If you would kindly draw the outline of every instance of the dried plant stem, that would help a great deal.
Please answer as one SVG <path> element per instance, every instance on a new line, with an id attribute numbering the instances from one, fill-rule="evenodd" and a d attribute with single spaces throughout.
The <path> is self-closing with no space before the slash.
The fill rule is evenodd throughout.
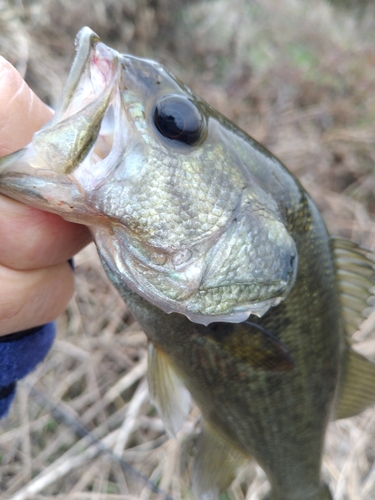
<path id="1" fill-rule="evenodd" d="M 148 399 L 148 392 L 147 383 L 145 378 L 138 387 L 132 398 L 128 407 L 127 413 L 124 421 L 119 431 L 114 448 L 114 453 L 118 456 L 122 456 L 123 452 L 126 447 L 129 440 L 130 436 L 138 422 L 137 418 L 141 407 Z"/>

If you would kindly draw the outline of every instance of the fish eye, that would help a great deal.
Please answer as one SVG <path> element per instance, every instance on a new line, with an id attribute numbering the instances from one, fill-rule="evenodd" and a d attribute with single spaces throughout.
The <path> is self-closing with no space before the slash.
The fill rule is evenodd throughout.
<path id="1" fill-rule="evenodd" d="M 203 136 L 205 131 L 205 121 L 203 116 L 199 109 L 190 98 L 180 95 L 168 95 L 160 98 L 156 103 L 153 116 L 155 126 L 160 133 L 165 137 L 171 140 L 177 141 L 192 146 L 198 143 Z"/>

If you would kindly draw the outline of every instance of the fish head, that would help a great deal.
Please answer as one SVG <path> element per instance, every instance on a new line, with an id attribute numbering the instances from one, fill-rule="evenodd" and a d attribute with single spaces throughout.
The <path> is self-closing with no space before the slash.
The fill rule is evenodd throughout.
<path id="1" fill-rule="evenodd" d="M 155 61 L 121 54 L 100 42 L 99 37 L 88 28 L 83 28 L 77 38 L 77 54 L 53 119 L 37 132 L 27 147 L 3 159 L 0 164 L 0 191 L 23 202 L 58 214 L 68 220 L 87 225 L 91 230 L 103 262 L 112 281 L 125 285 L 167 313 L 177 312 L 198 323 L 207 324 L 217 321 L 242 322 L 251 314 L 261 315 L 286 297 L 294 283 L 297 270 L 297 252 L 295 244 L 285 225 L 277 201 L 258 183 L 255 173 L 257 166 L 245 164 L 236 139 L 238 129 Z"/>

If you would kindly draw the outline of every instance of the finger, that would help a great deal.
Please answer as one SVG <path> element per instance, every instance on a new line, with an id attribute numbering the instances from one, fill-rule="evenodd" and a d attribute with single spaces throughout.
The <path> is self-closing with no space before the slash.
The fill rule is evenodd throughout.
<path id="1" fill-rule="evenodd" d="M 55 265 L 68 259 L 92 240 L 89 231 L 82 226 L 66 222 L 58 216 L 27 207 L 5 197 L 0 197 L 0 241 L 1 245 L 0 264 L 17 269 L 33 269 L 43 266 Z M 0 56 L 0 156 L 21 148 L 31 141 L 33 133 L 52 117 L 52 111 L 40 101 L 26 84 L 14 67 Z"/>
<path id="2" fill-rule="evenodd" d="M 14 269 L 24 270 L 59 264 L 68 260 L 91 241 L 90 233 L 86 227 L 78 224 L 72 224 L 55 215 L 32 208 L 0 195 L 0 239 L 1 245 L 0 264 Z"/>
<path id="3" fill-rule="evenodd" d="M 44 324 L 58 317 L 64 310 L 74 291 L 74 278 L 68 263 L 32 271 L 16 271 L 0 266 L 0 335 L 3 335 L 27 329 Z"/>
<path id="4" fill-rule="evenodd" d="M 0 56 L 0 156 L 6 155 L 23 147 L 31 141 L 33 133 L 38 130 L 52 117 L 53 113 L 30 89 L 20 75 L 10 63 Z"/>

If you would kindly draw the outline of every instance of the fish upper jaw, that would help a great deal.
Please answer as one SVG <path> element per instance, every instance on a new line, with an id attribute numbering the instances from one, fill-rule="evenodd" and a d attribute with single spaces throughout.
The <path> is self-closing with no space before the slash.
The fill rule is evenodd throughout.
<path id="1" fill-rule="evenodd" d="M 30 148 L 34 151 L 37 158 L 36 163 L 43 164 L 57 172 L 67 174 L 74 172 L 79 165 L 88 157 L 95 163 L 92 153 L 92 149 L 98 137 L 103 118 L 112 100 L 119 74 L 118 54 L 98 41 L 98 37 L 90 30 L 84 28 L 78 38 L 78 45 L 77 54 L 55 114 L 51 121 L 46 124 L 41 130 L 34 134 Z M 32 161 L 30 166 L 34 166 Z"/>

